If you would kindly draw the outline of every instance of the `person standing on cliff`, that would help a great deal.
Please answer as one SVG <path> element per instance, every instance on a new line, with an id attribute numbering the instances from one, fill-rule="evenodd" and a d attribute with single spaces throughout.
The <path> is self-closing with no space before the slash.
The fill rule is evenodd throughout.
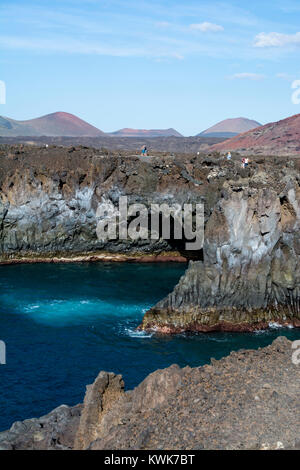
<path id="1" fill-rule="evenodd" d="M 228 152 L 227 157 L 228 162 L 230 159 L 231 161 L 232 155 L 231 157 L 231 152 Z"/>
<path id="2" fill-rule="evenodd" d="M 145 144 L 142 148 L 141 152 L 141 156 L 147 156 L 148 151 L 146 146 Z"/>

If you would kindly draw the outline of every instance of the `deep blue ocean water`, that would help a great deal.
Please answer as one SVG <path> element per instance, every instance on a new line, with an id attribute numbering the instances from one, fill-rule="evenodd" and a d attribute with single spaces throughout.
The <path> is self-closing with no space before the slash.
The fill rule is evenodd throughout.
<path id="1" fill-rule="evenodd" d="M 220 358 L 239 348 L 254 348 L 270 344 L 275 337 L 283 334 L 292 339 L 300 339 L 300 330 L 274 329 L 262 333 L 242 334 L 221 333 L 177 336 L 163 338 L 135 332 L 135 328 L 140 322 L 145 311 L 160 299 L 170 292 L 186 268 L 184 264 L 83 264 L 48 264 L 0 266 L 0 339 L 7 343 L 7 365 L 0 365 L 0 430 L 7 429 L 16 420 L 42 416 L 61 404 L 73 405 L 83 401 L 86 384 L 92 383 L 100 370 L 112 371 L 123 375 L 127 390 L 139 384 L 151 371 L 174 364 L 196 366 L 209 362 L 211 357 Z"/>

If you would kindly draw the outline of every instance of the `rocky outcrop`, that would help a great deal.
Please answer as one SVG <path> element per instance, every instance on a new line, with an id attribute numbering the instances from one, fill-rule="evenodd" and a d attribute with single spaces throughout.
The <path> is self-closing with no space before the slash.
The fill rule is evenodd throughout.
<path id="1" fill-rule="evenodd" d="M 40 418 L 29 419 L 22 422 L 15 422 L 9 431 L 0 432 L 0 450 L 69 450 L 74 448 L 74 441 L 79 422 L 82 406 L 69 407 L 63 404 L 47 415 Z"/>
<path id="2" fill-rule="evenodd" d="M 151 433 L 151 425 L 148 427 L 148 421 L 151 422 L 151 416 L 154 410 L 163 409 L 167 404 L 170 397 L 175 395 L 182 385 L 185 374 L 189 368 L 181 369 L 177 365 L 173 365 L 168 368 L 163 370 L 158 370 L 149 375 L 141 384 L 132 391 L 127 392 L 122 397 L 110 410 L 104 417 L 101 426 L 98 430 L 98 435 L 94 441 L 90 441 L 88 448 L 92 450 L 119 449 L 132 448 L 136 450 L 143 448 L 148 441 Z M 136 424 L 136 418 L 141 417 L 144 421 L 143 429 L 135 430 Z"/>
<path id="3" fill-rule="evenodd" d="M 93 384 L 88 386 L 87 387 L 83 408 L 77 433 L 74 446 L 76 450 L 83 450 L 87 448 L 91 442 L 101 436 L 102 432 L 104 417 L 114 405 L 114 402 L 121 398 L 124 393 L 124 384 L 121 376 L 112 373 L 100 372 L 100 373 Z"/>
<path id="4" fill-rule="evenodd" d="M 64 449 L 75 448 L 95 450 L 148 450 L 253 449 L 299 449 L 300 417 L 300 368 L 292 362 L 292 343 L 283 336 L 275 340 L 272 345 L 262 349 L 233 352 L 228 356 L 218 361 L 212 359 L 210 364 L 197 368 L 180 368 L 174 365 L 166 369 L 153 372 L 133 391 L 124 392 L 122 378 L 111 373 L 101 372 L 93 385 L 88 386 L 82 411 L 79 406 L 75 408 L 61 407 L 43 418 L 14 424 L 10 431 L 0 434 L 0 449 Z"/>
<path id="5" fill-rule="evenodd" d="M 300 198 L 299 175 L 296 171 L 282 172 L 280 176 L 258 172 L 247 182 L 242 180 L 226 182 L 223 186 L 223 193 L 207 222 L 205 230 L 204 253 L 204 260 L 193 262 L 172 293 L 145 314 L 141 327 L 145 329 L 154 328 L 158 331 L 167 333 L 185 330 L 196 331 L 211 331 L 215 330 L 246 331 L 267 327 L 270 321 L 275 321 L 289 325 L 300 326 Z"/>

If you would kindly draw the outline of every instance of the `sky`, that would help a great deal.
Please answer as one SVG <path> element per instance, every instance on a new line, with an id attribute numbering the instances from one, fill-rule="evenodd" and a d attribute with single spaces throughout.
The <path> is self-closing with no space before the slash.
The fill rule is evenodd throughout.
<path id="1" fill-rule="evenodd" d="M 292 102 L 292 83 L 300 78 L 300 0 L 254 0 L 250 1 L 173 0 L 0 0 L 0 80 L 6 84 L 6 104 L 0 104 L 0 115 L 20 120 L 29 119 L 57 111 L 73 113 L 104 131 L 109 132 L 126 127 L 143 129 L 174 128 L 185 135 L 194 135 L 224 119 L 238 117 L 246 117 L 264 123 L 278 120 L 300 112 L 300 105 Z"/>

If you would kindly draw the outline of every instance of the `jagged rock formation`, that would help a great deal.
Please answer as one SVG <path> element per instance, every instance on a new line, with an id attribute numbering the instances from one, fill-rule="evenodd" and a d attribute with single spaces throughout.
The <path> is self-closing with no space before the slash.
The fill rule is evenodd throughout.
<path id="1" fill-rule="evenodd" d="M 222 194 L 206 224 L 203 261 L 191 262 L 189 268 L 171 294 L 161 301 L 145 315 L 142 325 L 144 329 L 154 328 L 162 332 L 178 332 L 183 330 L 200 331 L 226 330 L 237 331 L 247 331 L 260 328 L 266 328 L 271 320 L 300 327 L 300 191 L 298 171 L 289 169 L 278 174 L 274 173 L 256 172 L 249 181 L 243 180 L 229 181 L 224 184 Z"/>
<path id="2" fill-rule="evenodd" d="M 181 369 L 176 365 L 151 373 L 135 390 L 124 392 L 122 378 L 111 373 L 101 372 L 93 385 L 88 387 L 83 406 L 72 408 L 61 406 L 46 417 L 13 424 L 10 431 L 0 433 L 0 449 L 67 449 L 148 450 L 242 449 L 299 449 L 300 415 L 300 368 L 292 362 L 292 343 L 283 337 L 279 337 L 269 346 L 264 349 L 233 352 L 228 356 L 218 361 L 212 359 L 211 364 L 202 367 Z"/>
<path id="3" fill-rule="evenodd" d="M 105 415 L 109 412 L 116 401 L 121 398 L 124 393 L 124 383 L 121 376 L 112 373 L 100 372 L 100 373 L 93 384 L 88 386 L 86 393 L 82 412 L 78 429 L 76 435 L 74 446 L 75 450 L 84 450 L 96 439 L 101 435 L 101 426 L 103 425 L 102 421 L 105 419 Z"/>

